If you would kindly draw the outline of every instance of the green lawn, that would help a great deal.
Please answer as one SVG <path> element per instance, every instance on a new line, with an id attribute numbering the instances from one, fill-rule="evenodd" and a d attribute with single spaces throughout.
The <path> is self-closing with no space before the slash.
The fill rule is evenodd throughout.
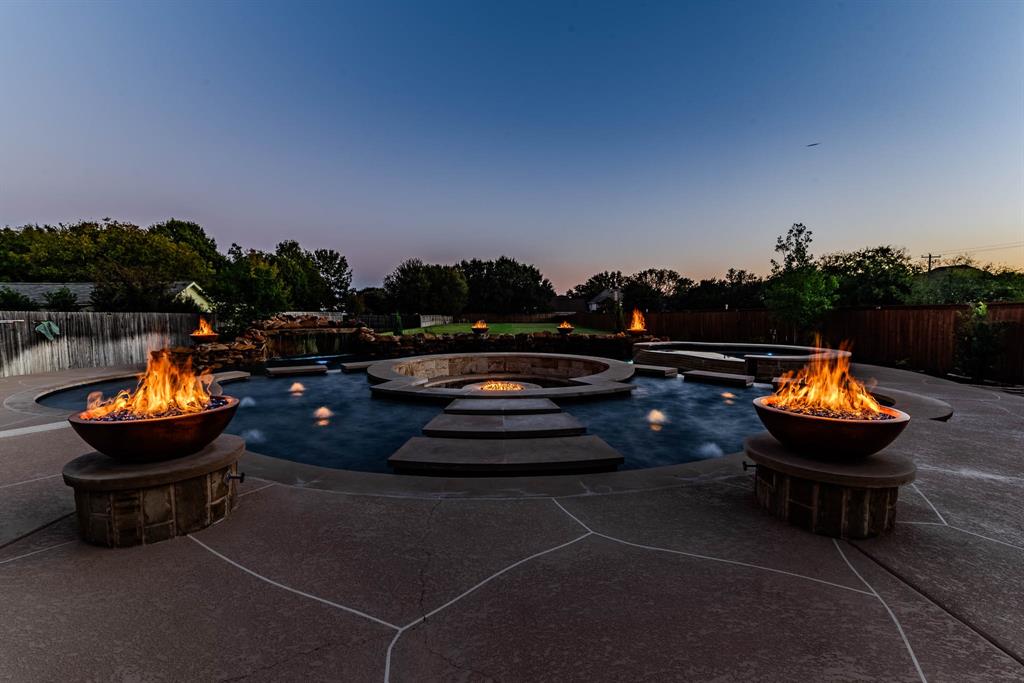
<path id="1" fill-rule="evenodd" d="M 489 328 L 489 334 L 515 334 L 548 331 L 553 332 L 557 331 L 557 323 L 490 323 Z M 453 323 L 444 325 L 433 326 L 428 328 L 412 328 L 403 330 L 403 334 L 407 335 L 425 332 L 433 334 L 448 334 L 467 333 L 471 332 L 471 323 Z M 583 327 L 576 327 L 574 334 L 612 334 L 612 332 Z M 392 334 L 382 330 L 381 334 Z"/>

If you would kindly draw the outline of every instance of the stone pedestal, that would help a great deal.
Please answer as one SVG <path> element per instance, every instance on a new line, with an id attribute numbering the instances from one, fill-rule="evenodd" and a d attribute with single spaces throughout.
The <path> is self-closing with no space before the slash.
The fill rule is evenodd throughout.
<path id="1" fill-rule="evenodd" d="M 895 521 L 895 508 L 899 487 L 915 480 L 916 468 L 908 458 L 886 451 L 858 460 L 818 460 L 793 453 L 765 432 L 748 438 L 744 445 L 747 456 L 756 463 L 755 492 L 759 504 L 780 519 L 816 533 L 840 538 L 864 538 L 878 535 L 891 529 Z"/>
<path id="2" fill-rule="evenodd" d="M 244 440 L 238 436 L 222 435 L 201 451 L 186 457 L 151 463 L 122 463 L 95 452 L 77 458 L 66 465 L 63 471 L 64 482 L 74 489 L 79 532 L 84 541 L 103 546 L 122 547 L 153 543 L 200 530 L 226 517 L 237 504 L 237 481 L 229 476 L 237 473 L 237 462 L 244 451 Z"/>

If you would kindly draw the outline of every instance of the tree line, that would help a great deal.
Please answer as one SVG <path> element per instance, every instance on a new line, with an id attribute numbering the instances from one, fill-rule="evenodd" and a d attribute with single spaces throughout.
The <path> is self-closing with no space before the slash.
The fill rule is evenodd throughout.
<path id="1" fill-rule="evenodd" d="M 270 252 L 233 245 L 223 254 L 213 239 L 195 222 L 172 219 L 144 228 L 124 222 L 108 219 L 53 226 L 31 225 L 0 229 L 0 310 L 27 310 L 37 305 L 3 286 L 3 282 L 95 282 L 91 302 L 78 302 L 68 290 L 49 293 L 44 306 L 51 310 L 74 310 L 86 304 L 105 311 L 190 311 L 195 304 L 177 298 L 171 283 L 194 280 L 208 293 L 224 326 L 238 329 L 253 321 L 284 310 L 345 311 L 353 315 L 407 313 L 458 315 L 463 312 L 510 315 L 550 311 L 556 291 L 537 266 L 505 256 L 490 260 L 474 258 L 451 265 L 426 263 L 416 258 L 401 262 L 379 286 L 352 290 L 352 272 L 344 255 L 332 249 L 307 250 L 294 240 L 282 241 Z M 600 302 L 603 310 L 639 309 L 649 311 L 770 308 L 783 320 L 805 330 L 831 308 L 907 304 L 935 304 L 1024 300 L 1024 272 L 980 265 L 963 258 L 926 273 L 903 248 L 887 245 L 815 256 L 811 253 L 812 231 L 802 224 L 794 224 L 776 242 L 770 273 L 765 277 L 740 269 L 729 269 L 724 276 L 693 280 L 669 268 L 650 268 L 627 276 L 617 269 L 597 273 L 568 291 L 567 296 L 590 301 L 607 290 L 622 294 Z"/>

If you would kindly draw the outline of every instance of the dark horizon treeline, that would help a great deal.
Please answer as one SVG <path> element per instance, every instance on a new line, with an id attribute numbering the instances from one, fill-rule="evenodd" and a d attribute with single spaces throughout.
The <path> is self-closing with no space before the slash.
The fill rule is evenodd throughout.
<path id="1" fill-rule="evenodd" d="M 109 311 L 193 311 L 195 305 L 175 298 L 171 283 L 194 280 L 210 295 L 219 317 L 236 326 L 284 310 L 335 311 L 387 314 L 396 312 L 457 315 L 464 312 L 510 315 L 551 311 L 556 290 L 537 267 L 505 256 L 490 260 L 474 258 L 451 265 L 425 263 L 416 258 L 401 262 L 379 287 L 351 290 L 352 272 L 344 255 L 334 249 L 305 250 L 296 240 L 281 241 L 272 252 L 245 248 L 233 243 L 225 254 L 198 223 L 172 219 L 145 228 L 109 219 L 54 226 L 31 225 L 0 229 L 0 309 L 24 309 L 36 306 L 3 286 L 3 282 L 94 282 L 96 286 L 90 302 L 75 301 L 69 292 L 55 292 L 45 303 L 52 310 L 74 310 L 86 305 Z M 654 311 L 770 308 L 799 325 L 832 308 L 904 304 L 934 304 L 1024 300 L 1024 272 L 1006 268 L 979 267 L 966 258 L 925 274 L 904 248 L 886 245 L 814 257 L 810 252 L 812 231 L 796 223 L 776 243 L 771 273 L 763 277 L 745 270 L 729 269 L 724 276 L 693 280 L 669 268 L 650 268 L 628 276 L 615 269 L 598 273 L 567 291 L 568 296 L 589 300 L 607 289 L 622 291 L 622 307 Z M 616 306 L 611 298 L 602 304 L 606 311 Z"/>

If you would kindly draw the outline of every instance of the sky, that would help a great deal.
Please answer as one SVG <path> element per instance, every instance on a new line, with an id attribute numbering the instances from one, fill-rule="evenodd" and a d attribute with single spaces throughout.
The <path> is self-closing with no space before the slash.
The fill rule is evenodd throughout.
<path id="1" fill-rule="evenodd" d="M 226 249 L 232 242 L 267 250 L 283 239 L 297 239 L 307 248 L 334 248 L 347 255 L 359 287 L 374 284 L 406 257 L 441 262 L 506 255 L 537 264 L 561 292 L 600 270 L 669 267 L 695 279 L 721 274 L 731 266 L 766 274 L 776 237 L 797 221 L 814 230 L 814 254 L 885 244 L 905 245 L 914 256 L 970 250 L 981 260 L 1024 266 L 1024 2 L 496 2 L 376 2 L 327 3 L 1 3 L 0 21 L 0 226 L 109 217 L 145 225 L 171 217 L 197 221 Z"/>

